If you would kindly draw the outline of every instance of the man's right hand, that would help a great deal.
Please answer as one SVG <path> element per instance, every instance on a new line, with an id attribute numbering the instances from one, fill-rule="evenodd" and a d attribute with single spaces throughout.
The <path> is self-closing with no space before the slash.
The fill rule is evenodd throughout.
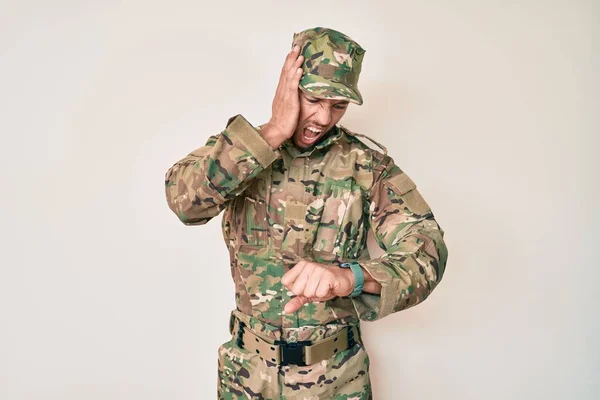
<path id="1" fill-rule="evenodd" d="M 299 83 L 302 76 L 302 68 L 300 68 L 305 58 L 301 55 L 298 55 L 300 50 L 299 46 L 295 45 L 288 55 L 282 68 L 280 77 L 276 92 L 272 106 L 272 116 L 269 122 L 261 129 L 260 133 L 273 149 L 277 149 L 284 141 L 292 137 L 297 126 L 298 122 L 300 108 L 299 99 Z"/>

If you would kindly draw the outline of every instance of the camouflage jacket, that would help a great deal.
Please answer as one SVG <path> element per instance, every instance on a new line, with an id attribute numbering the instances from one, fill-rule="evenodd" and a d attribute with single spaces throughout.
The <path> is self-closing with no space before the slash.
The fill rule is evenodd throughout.
<path id="1" fill-rule="evenodd" d="M 173 165 L 166 173 L 166 197 L 171 209 L 185 225 L 202 225 L 223 211 L 222 233 L 230 254 L 232 276 L 235 284 L 237 309 L 263 322 L 278 327 L 295 327 L 333 323 L 357 323 L 358 319 L 371 321 L 415 305 L 427 297 L 443 277 L 448 253 L 443 238 L 444 233 L 411 179 L 397 167 L 389 156 L 368 147 L 344 127 L 335 126 L 326 139 L 309 150 L 301 152 L 288 141 L 274 151 L 260 136 L 259 131 L 238 114 L 230 119 L 224 131 L 208 139 L 207 143 Z M 281 277 L 302 258 L 328 264 L 338 264 L 345 261 L 356 261 L 382 285 L 381 295 L 365 293 L 355 298 L 337 298 L 324 302 L 306 304 L 295 314 L 283 314 L 283 307 L 294 295 L 281 284 Z M 370 259 L 366 243 L 369 228 L 384 253 L 381 257 Z"/>

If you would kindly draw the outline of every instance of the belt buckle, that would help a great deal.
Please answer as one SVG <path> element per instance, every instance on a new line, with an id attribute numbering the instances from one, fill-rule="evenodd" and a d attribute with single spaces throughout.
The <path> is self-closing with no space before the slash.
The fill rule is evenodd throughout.
<path id="1" fill-rule="evenodd" d="M 243 337 L 244 329 L 246 325 L 243 321 L 238 321 L 238 328 L 236 340 L 238 347 L 243 348 L 244 344 L 243 341 Z"/>
<path id="2" fill-rule="evenodd" d="M 311 345 L 312 341 L 285 342 L 287 341 L 277 340 L 273 343 L 280 346 L 281 356 L 281 365 L 291 365 L 306 366 L 304 350 L 305 346 Z"/>

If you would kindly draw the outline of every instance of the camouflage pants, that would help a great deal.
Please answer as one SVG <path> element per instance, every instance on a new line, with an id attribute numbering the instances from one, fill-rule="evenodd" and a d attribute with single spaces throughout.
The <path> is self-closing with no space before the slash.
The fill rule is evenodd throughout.
<path id="1" fill-rule="evenodd" d="M 218 354 L 218 399 L 242 399 L 325 400 L 363 400 L 372 399 L 369 371 L 369 358 L 362 343 L 358 343 L 353 347 L 340 352 L 330 359 L 307 366 L 288 365 L 282 366 L 265 361 L 256 354 L 237 346 L 236 340 L 233 338 L 219 347 Z M 339 330 L 339 326 L 327 325 L 318 327 L 284 328 L 283 332 L 263 329 L 260 335 L 272 340 L 279 339 L 275 336 L 283 337 L 285 341 L 294 338 L 298 340 L 319 340 L 329 336 Z M 245 322 L 256 329 L 257 323 L 244 316 Z"/>

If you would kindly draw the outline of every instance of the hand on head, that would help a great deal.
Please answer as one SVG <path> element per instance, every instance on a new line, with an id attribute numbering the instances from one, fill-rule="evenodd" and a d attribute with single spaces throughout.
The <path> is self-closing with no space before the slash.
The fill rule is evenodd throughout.
<path id="1" fill-rule="evenodd" d="M 302 70 L 301 66 L 304 60 L 304 56 L 300 55 L 300 48 L 296 44 L 288 54 L 282 68 L 279 81 L 272 105 L 272 116 L 270 120 L 261 130 L 261 134 L 274 150 L 279 147 L 284 141 L 292 137 L 297 126 L 300 111 L 299 96 L 299 83 L 302 76 Z"/>

